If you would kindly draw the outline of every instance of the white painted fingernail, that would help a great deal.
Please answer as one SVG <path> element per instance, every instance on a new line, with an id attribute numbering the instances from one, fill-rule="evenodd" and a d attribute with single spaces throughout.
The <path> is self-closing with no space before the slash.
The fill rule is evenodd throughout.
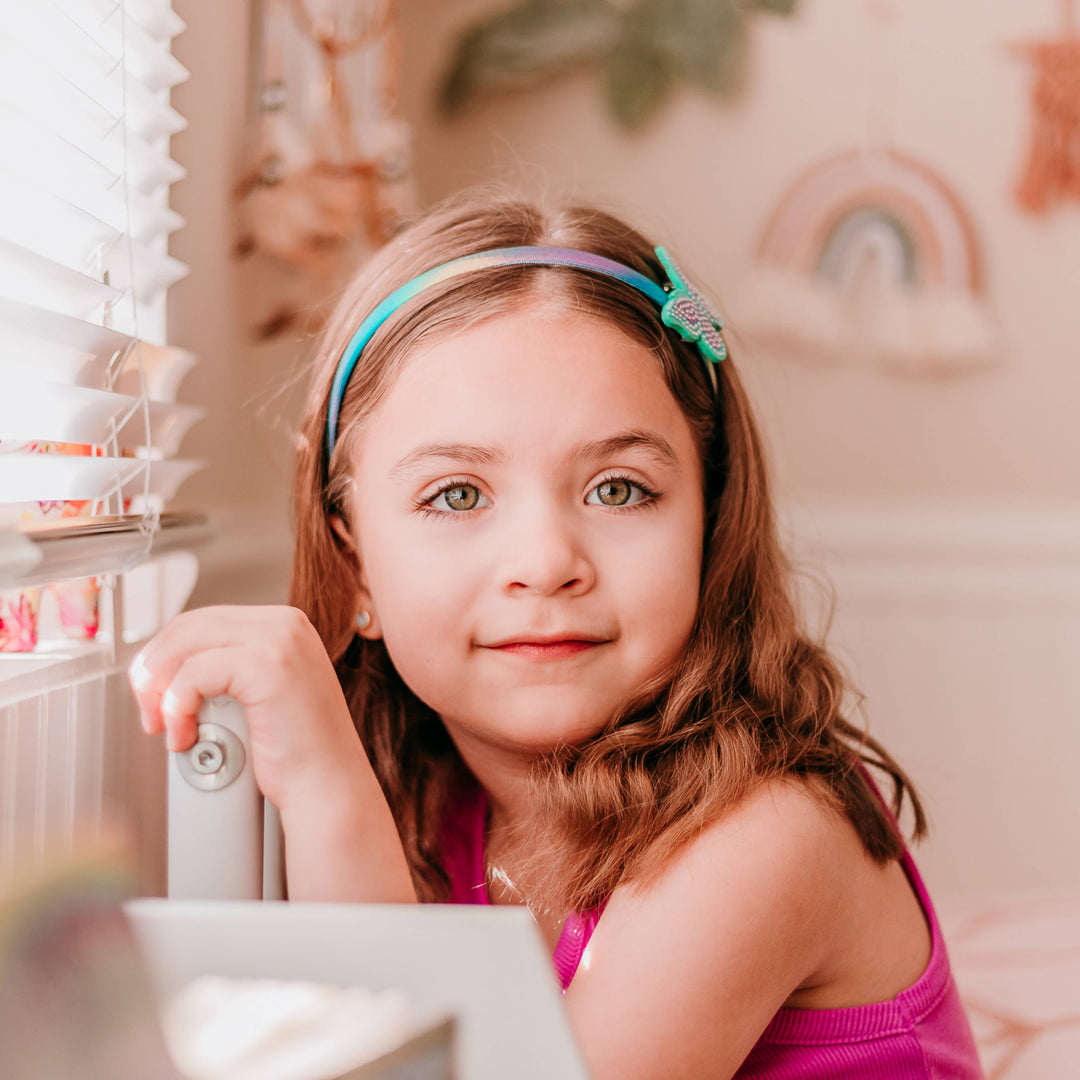
<path id="1" fill-rule="evenodd" d="M 131 682 L 135 689 L 140 690 L 145 689 L 151 680 L 152 676 L 145 662 L 142 652 L 139 652 L 133 661 L 129 669 L 129 677 Z"/>
<path id="2" fill-rule="evenodd" d="M 178 696 L 170 687 L 163 696 L 160 703 L 160 707 L 163 712 L 171 714 L 177 714 L 180 710 L 180 704 Z"/>

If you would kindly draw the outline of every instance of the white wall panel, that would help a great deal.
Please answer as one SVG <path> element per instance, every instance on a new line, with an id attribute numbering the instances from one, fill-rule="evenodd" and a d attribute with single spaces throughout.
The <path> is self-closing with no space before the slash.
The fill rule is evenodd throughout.
<path id="1" fill-rule="evenodd" d="M 1076 686 L 1080 665 L 1080 514 L 1066 508 L 974 508 L 872 503 L 806 505 L 790 514 L 791 548 L 803 562 L 822 568 L 835 586 L 836 608 L 829 639 L 864 694 L 870 729 L 905 766 L 924 795 L 932 821 L 931 837 L 915 855 L 937 891 L 951 896 L 1080 887 L 1076 826 L 1080 819 L 1080 788 L 1075 775 L 1080 755 L 1080 709 Z"/>

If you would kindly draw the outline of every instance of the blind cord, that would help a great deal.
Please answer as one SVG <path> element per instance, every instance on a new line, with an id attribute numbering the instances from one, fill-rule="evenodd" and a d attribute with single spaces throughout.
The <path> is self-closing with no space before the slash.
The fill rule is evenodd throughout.
<path id="1" fill-rule="evenodd" d="M 151 476 L 153 447 L 149 403 L 142 354 L 136 281 L 129 183 L 128 132 L 127 39 L 127 23 L 126 0 L 119 0 L 121 52 L 123 193 L 125 214 L 125 241 L 127 253 L 135 355 L 144 425 L 146 457 L 144 467 L 143 504 L 138 530 L 144 539 L 143 547 L 125 569 L 129 569 L 149 558 L 155 538 L 160 530 L 160 511 L 151 504 Z M 119 495 L 123 512 L 122 491 Z"/>

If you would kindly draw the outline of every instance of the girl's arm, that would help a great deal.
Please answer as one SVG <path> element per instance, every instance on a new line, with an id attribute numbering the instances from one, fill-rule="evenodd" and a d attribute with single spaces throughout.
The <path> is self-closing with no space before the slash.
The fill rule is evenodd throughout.
<path id="1" fill-rule="evenodd" d="M 309 799 L 298 801 L 282 815 L 289 900 L 414 903 L 417 899 L 399 836 L 389 808 L 365 754 L 361 753 L 353 766 L 343 770 L 340 785 L 325 784 Z"/>
<path id="2" fill-rule="evenodd" d="M 286 869 L 290 898 L 302 900 L 415 902 L 416 898 L 402 846 L 389 808 L 355 730 L 333 666 L 314 628 L 303 613 L 292 606 L 222 607 L 196 609 L 175 617 L 144 647 L 132 666 L 130 677 L 147 733 L 165 733 L 169 750 L 187 750 L 196 742 L 197 716 L 203 700 L 226 694 L 236 699 L 246 710 L 255 780 L 260 790 L 280 811 L 285 838 Z"/>
<path id="3" fill-rule="evenodd" d="M 853 829 L 840 815 L 825 808 L 794 782 L 778 781 L 761 788 L 682 850 L 655 881 L 640 891 L 615 890 L 564 1000 L 593 1080 L 675 1080 L 704 1077 L 725 1080 L 734 1074 L 780 1006 L 798 986 L 813 984 L 837 939 L 844 912 L 845 882 L 867 858 Z"/>

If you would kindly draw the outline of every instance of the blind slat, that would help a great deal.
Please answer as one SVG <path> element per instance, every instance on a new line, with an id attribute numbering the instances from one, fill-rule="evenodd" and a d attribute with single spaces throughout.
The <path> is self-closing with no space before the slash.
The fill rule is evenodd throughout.
<path id="1" fill-rule="evenodd" d="M 155 452 L 161 454 L 166 459 L 174 459 L 184 438 L 193 425 L 206 416 L 206 410 L 199 407 L 152 402 L 148 402 L 152 446 Z M 146 433 L 145 422 L 141 409 L 131 413 L 126 423 L 119 429 L 117 436 L 119 447 L 124 451 L 146 448 Z"/>
<path id="2" fill-rule="evenodd" d="M 124 88 L 90 70 L 76 83 L 77 72 L 66 71 L 49 60 L 33 56 L 0 26 L 0 69 L 5 75 L 0 81 L 0 101 L 15 107 L 22 101 L 31 119 L 50 128 L 116 173 L 123 173 L 126 147 L 128 157 L 135 156 L 137 169 L 128 173 L 129 183 L 148 191 L 159 184 L 175 182 L 185 174 L 182 168 L 149 142 L 176 129 L 174 110 L 148 102 L 137 112 L 140 99 L 136 82 L 128 86 L 129 111 L 125 125 Z M 142 115 L 142 124 L 132 123 Z"/>
<path id="3" fill-rule="evenodd" d="M 120 291 L 88 276 L 77 272 L 41 256 L 0 236 L 0 297 L 32 305 L 47 304 L 59 313 L 87 320 L 106 305 L 120 298 Z"/>
<path id="4" fill-rule="evenodd" d="M 141 361 L 142 379 L 145 384 L 147 396 L 153 401 L 176 403 L 181 382 L 196 363 L 196 356 L 189 351 L 173 346 L 151 345 L 144 342 L 137 344 L 129 354 L 114 387 L 119 393 L 140 394 L 139 366 Z"/>
<path id="5" fill-rule="evenodd" d="M 98 160 L 73 143 L 49 129 L 41 116 L 36 119 L 25 108 L 25 103 L 0 102 L 0 143 L 10 151 L 3 159 L 3 167 L 8 171 L 71 201 L 97 199 L 102 192 L 111 192 L 116 185 L 122 186 L 122 174 L 108 169 Z"/>
<path id="6" fill-rule="evenodd" d="M 121 67 L 130 78 L 152 92 L 167 90 L 188 79 L 189 73 L 161 42 L 155 41 L 134 19 L 123 20 L 123 6 L 117 3 L 108 17 L 104 18 L 82 5 L 65 8 L 47 0 L 39 0 L 5 12 L 5 31 L 33 55 L 65 72 L 69 72 L 76 81 L 93 83 L 93 74 L 111 81 Z"/>
<path id="7" fill-rule="evenodd" d="M 119 485 L 129 481 L 141 473 L 144 463 L 132 458 L 87 457 L 56 454 L 13 453 L 0 453 L 0 503 L 18 504 L 51 502 L 103 500 Z"/>
<path id="8" fill-rule="evenodd" d="M 186 129 L 188 123 L 176 110 L 169 106 L 163 95 L 151 92 L 140 84 L 129 80 L 126 87 L 127 93 L 126 126 L 145 140 L 152 141 L 160 137 L 171 135 Z"/>
<path id="9" fill-rule="evenodd" d="M 138 241 L 125 242 L 123 232 L 101 221 L 83 209 L 16 180 L 0 171 L 0 233 L 27 252 L 82 275 L 107 272 L 110 285 L 122 291 L 134 287 L 141 297 L 148 298 L 178 281 L 188 272 L 185 264 Z"/>
<path id="10" fill-rule="evenodd" d="M 4 60 L 6 76 L 0 83 L 0 104 L 7 110 L 22 113 L 31 126 L 40 131 L 57 131 L 93 158 L 92 149 L 100 135 L 116 125 L 118 118 L 103 104 L 86 95 L 62 73 L 33 61 L 16 50 L 11 40 L 0 37 L 0 55 Z M 160 95 L 150 95 L 133 83 L 128 86 L 129 100 L 127 125 L 132 132 L 150 142 L 186 129 L 187 121 Z M 76 138 L 86 125 L 88 117 L 94 141 L 89 148 Z"/>
<path id="11" fill-rule="evenodd" d="M 176 403 L 181 382 L 196 363 L 195 355 L 184 349 L 135 341 L 128 335 L 101 325 L 63 315 L 53 311 L 0 298 L 0 377 L 8 376 L 22 380 L 31 372 L 38 381 L 95 389 L 106 386 L 109 371 L 119 362 L 120 369 L 113 384 L 114 392 L 139 397 L 143 386 L 150 402 Z M 138 376 L 141 361 L 142 381 Z"/>
<path id="12" fill-rule="evenodd" d="M 186 28 L 186 24 L 172 9 L 169 0 L 124 0 L 124 8 L 126 15 L 137 23 L 156 41 L 165 42 L 178 35 Z M 79 18 L 85 17 L 84 12 L 91 11 L 102 21 L 113 16 L 118 6 L 117 0 L 54 0 L 57 6 L 69 14 Z"/>
<path id="13" fill-rule="evenodd" d="M 57 442 L 104 446 L 115 436 L 120 450 L 147 447 L 146 421 L 140 397 L 82 387 L 73 387 L 36 381 L 23 377 L 10 379 L 5 385 L 5 397 L 0 402 L 0 446 L 17 442 Z M 155 402 L 147 402 L 150 426 L 150 445 L 167 458 L 173 456 L 190 427 L 204 415 L 204 410 L 195 407 Z"/>
<path id="14" fill-rule="evenodd" d="M 43 441 L 98 445 L 103 445 L 110 439 L 110 425 L 131 416 L 140 405 L 140 398 L 82 387 L 72 387 L 32 381 L 26 377 L 6 383 L 4 400 L 0 400 L 0 446 L 15 442 Z"/>
<path id="15" fill-rule="evenodd" d="M 71 386 L 100 387 L 105 385 L 112 362 L 125 356 L 133 341 L 129 336 L 97 324 L 63 315 L 51 310 L 0 298 L 0 380 L 22 378 L 31 372 L 42 381 Z"/>
<path id="16" fill-rule="evenodd" d="M 169 50 L 168 43 L 153 36 L 135 19 L 125 13 L 123 4 L 115 3 L 107 14 L 92 11 L 84 4 L 60 5 L 68 19 L 94 40 L 113 62 L 111 66 L 121 63 L 129 74 L 150 91 L 168 90 L 186 80 L 190 74 Z"/>
<path id="17" fill-rule="evenodd" d="M 0 504 L 36 504 L 42 502 L 103 501 L 119 487 L 123 499 L 138 499 L 139 513 L 147 482 L 147 468 L 149 464 L 149 493 L 154 499 L 169 502 L 182 482 L 205 465 L 201 460 L 177 459 L 150 462 L 132 457 L 84 457 L 75 455 L 27 453 L 0 453 Z"/>
<path id="18" fill-rule="evenodd" d="M 181 484 L 205 466 L 205 461 L 194 459 L 175 459 L 157 460 L 142 464 L 149 470 L 142 470 L 122 484 L 121 491 L 124 500 L 130 500 L 130 512 L 143 512 L 148 484 L 150 500 L 158 505 L 171 502 Z"/>
<path id="19" fill-rule="evenodd" d="M 110 283 L 125 291 L 133 286 L 137 294 L 144 299 L 149 299 L 177 282 L 187 275 L 188 267 L 180 260 L 133 241 L 130 246 L 130 252 L 116 246 L 106 253 L 103 262 L 109 273 Z"/>
<path id="20" fill-rule="evenodd" d="M 15 177 L 0 168 L 0 233 L 10 241 L 38 255 L 81 273 L 95 272 L 100 267 L 103 253 L 114 246 L 123 235 L 121 230 L 102 221 L 82 207 L 74 205 Z"/>
<path id="21" fill-rule="evenodd" d="M 168 205 L 168 188 L 185 174 L 169 154 L 169 139 L 186 124 L 169 103 L 169 91 L 189 76 L 171 52 L 171 38 L 185 28 L 167 0 L 36 0 L 8 7 L 0 24 L 0 233 L 0 527 L 85 514 L 159 511 L 202 462 L 175 458 L 185 434 L 205 412 L 176 402 L 180 383 L 195 361 L 190 353 L 165 344 L 165 291 L 188 271 L 185 264 L 168 253 L 168 238 L 184 221 Z"/>
<path id="22" fill-rule="evenodd" d="M 169 41 L 187 29 L 183 19 L 173 11 L 168 0 L 126 0 L 126 8 L 129 15 L 143 26 L 147 33 L 159 41 Z"/>

